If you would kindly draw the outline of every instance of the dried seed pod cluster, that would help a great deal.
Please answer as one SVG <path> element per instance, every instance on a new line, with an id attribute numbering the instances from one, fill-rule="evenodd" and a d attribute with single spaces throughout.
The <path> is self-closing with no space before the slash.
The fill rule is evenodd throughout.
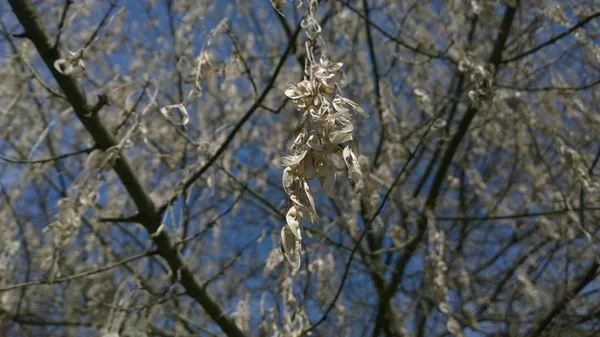
<path id="1" fill-rule="evenodd" d="M 343 63 L 329 61 L 324 53 L 320 55 L 318 63 L 315 59 L 315 50 L 321 29 L 314 15 L 318 4 L 316 0 L 309 3 L 308 14 L 301 24 L 307 35 L 306 49 L 307 53 L 304 79 L 300 82 L 292 85 L 285 91 L 285 95 L 292 100 L 302 116 L 297 129 L 297 135 L 289 151 L 289 155 L 282 158 L 282 163 L 285 167 L 283 174 L 282 183 L 291 205 L 286 215 L 286 223 L 281 232 L 281 249 L 286 259 L 296 271 L 299 267 L 302 239 L 302 218 L 314 223 L 318 220 L 315 204 L 309 188 L 308 180 L 318 178 L 327 197 L 333 197 L 336 175 L 347 168 L 352 180 L 358 181 L 362 175 L 358 159 L 349 146 L 341 147 L 345 143 L 351 141 L 354 128 L 352 121 L 353 114 L 362 117 L 366 116 L 358 104 L 342 96 L 340 88 L 336 81 Z"/>

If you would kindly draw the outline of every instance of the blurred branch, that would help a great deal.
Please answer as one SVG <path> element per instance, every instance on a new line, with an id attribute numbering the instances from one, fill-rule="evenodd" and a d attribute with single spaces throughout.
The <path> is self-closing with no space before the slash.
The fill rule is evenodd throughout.
<path id="1" fill-rule="evenodd" d="M 35 164 L 46 163 L 55 161 L 78 155 L 80 154 L 89 153 L 95 149 L 95 147 L 90 147 L 92 148 L 87 148 L 70 153 L 59 155 L 55 157 L 42 159 L 32 160 L 23 160 L 13 159 L 0 155 L 0 159 L 5 161 L 9 163 L 18 164 Z"/>
<path id="2" fill-rule="evenodd" d="M 88 40 L 87 40 L 82 49 L 83 50 L 85 51 L 94 41 L 98 35 L 101 29 L 106 25 L 113 10 L 118 7 L 116 4 L 111 1 L 109 1 L 110 5 L 109 9 L 107 10 L 101 20 L 96 27 L 94 31 Z"/>
<path id="3" fill-rule="evenodd" d="M 396 175 L 393 182 L 387 190 L 376 211 L 365 225 L 365 227 L 356 241 L 352 250 L 349 258 L 345 265 L 344 270 L 340 284 L 337 289 L 332 300 L 318 320 L 310 326 L 302 331 L 301 336 L 304 336 L 313 330 L 326 320 L 328 315 L 332 310 L 340 296 L 348 278 L 350 269 L 355 255 L 359 248 L 360 244 L 369 230 L 370 230 L 373 223 L 377 218 L 383 209 L 391 195 L 392 192 L 399 182 L 401 178 L 406 171 L 409 165 L 422 145 L 432 126 L 434 121 L 432 120 L 428 127 L 421 137 L 414 150 L 409 152 L 409 155 L 401 169 Z"/>
<path id="4" fill-rule="evenodd" d="M 104 272 L 118 267 L 130 262 L 146 257 L 154 255 L 158 253 L 157 251 L 150 251 L 141 253 L 122 260 L 108 265 L 103 267 L 88 271 L 52 280 L 46 280 L 34 281 L 12 285 L 6 287 L 0 288 L 0 292 L 8 291 L 16 289 L 39 285 L 48 285 L 62 283 L 89 276 Z"/>
<path id="5" fill-rule="evenodd" d="M 527 88 L 529 87 L 519 87 L 498 83 L 494 83 L 495 87 L 527 92 L 538 92 L 543 91 L 541 92 L 550 91 L 580 91 L 589 89 L 594 87 L 600 83 L 600 79 L 586 84 L 584 83 L 579 86 L 565 87 L 557 87 L 551 86 Z"/>
<path id="6" fill-rule="evenodd" d="M 436 217 L 437 220 L 442 221 L 491 221 L 498 220 L 515 219 L 531 217 L 545 216 L 560 215 L 572 211 L 596 211 L 600 210 L 600 207 L 580 207 L 578 208 L 566 209 L 547 211 L 535 212 L 523 213 L 504 215 L 491 216 L 471 217 L 468 216 L 464 217 L 456 217 L 440 216 Z"/>
<path id="7" fill-rule="evenodd" d="M 51 95 L 55 97 L 67 100 L 65 96 L 57 92 L 52 88 L 45 83 L 43 79 L 37 71 L 33 68 L 29 62 L 21 53 L 17 47 L 11 36 L 15 38 L 15 34 L 9 34 L 5 25 L 3 21 L 0 20 L 0 27 L 2 28 L 1 32 L 8 42 L 13 52 L 17 57 L 23 64 L 23 67 L 28 69 L 33 77 L 38 81 L 39 85 L 47 91 Z"/>
<path id="8" fill-rule="evenodd" d="M 424 205 L 422 214 L 419 219 L 417 225 L 417 232 L 413 237 L 408 240 L 404 253 L 397 261 L 390 283 L 382 304 L 387 306 L 390 300 L 394 295 L 403 277 L 405 269 L 416 250 L 425 236 L 427 227 L 427 219 L 425 213 L 428 210 L 433 211 L 437 204 L 437 200 L 448 170 L 458 149 L 459 146 L 467 132 L 472 121 L 478 109 L 471 105 L 460 123 L 458 130 L 451 139 L 444 153 L 435 175 Z M 502 53 L 512 25 L 516 12 L 516 7 L 507 6 L 506 10 L 499 28 L 499 32 L 489 57 L 488 62 L 492 64 L 497 72 L 497 67 L 500 63 Z"/>
<path id="9" fill-rule="evenodd" d="M 381 153 L 386 134 L 383 118 L 383 113 L 384 109 L 381 95 L 380 78 L 373 38 L 371 32 L 371 25 L 367 24 L 365 27 L 370 60 L 373 77 L 375 98 L 376 100 L 375 105 L 379 113 L 380 137 L 374 156 L 372 165 L 374 169 L 377 167 L 377 162 Z M 369 15 L 370 13 L 368 2 L 367 0 L 363 0 L 364 14 L 365 21 L 370 21 Z"/>
<path id="10" fill-rule="evenodd" d="M 594 19 L 600 16 L 600 11 L 589 16 L 588 16 L 576 24 L 566 31 L 560 34 L 555 36 L 544 42 L 526 51 L 512 57 L 507 58 L 502 61 L 502 63 L 509 63 L 517 60 L 536 52 L 541 49 L 553 44 L 559 40 L 569 35 L 589 22 Z"/>
<path id="11" fill-rule="evenodd" d="M 11 320 L 15 322 L 23 325 L 32 326 L 75 326 L 73 327 L 80 326 L 93 326 L 93 323 L 90 321 L 82 321 L 60 320 L 54 320 L 46 318 L 37 317 L 33 317 L 28 315 L 29 316 L 23 317 L 19 316 L 11 317 Z"/>
<path id="12" fill-rule="evenodd" d="M 182 181 L 179 186 L 176 193 L 173 193 L 163 205 L 159 207 L 160 212 L 164 210 L 172 203 L 176 200 L 179 194 L 184 192 L 200 178 L 217 160 L 225 151 L 229 145 L 243 126 L 250 118 L 257 109 L 261 106 L 267 95 L 274 86 L 275 82 L 293 47 L 301 29 L 300 23 L 298 24 L 293 37 L 289 42 L 274 71 L 267 85 L 264 89 L 259 97 L 242 117 L 235 125 L 225 140 L 207 162 L 193 174 Z"/>
<path id="13" fill-rule="evenodd" d="M 552 321 L 582 289 L 590 283 L 596 278 L 599 265 L 596 259 L 588 268 L 585 273 L 577 283 L 572 287 L 566 291 L 563 295 L 547 312 L 535 325 L 531 332 L 526 336 L 533 337 L 539 337 L 545 329 Z"/>
<path id="14" fill-rule="evenodd" d="M 64 25 L 69 7 L 73 4 L 73 0 L 65 0 L 65 2 L 58 27 L 58 32 L 55 41 L 55 47 L 58 49 L 60 45 L 60 40 L 63 30 Z"/>
<path id="15" fill-rule="evenodd" d="M 454 64 L 457 64 L 458 62 L 452 59 L 450 56 L 444 55 L 449 49 L 452 44 L 451 44 L 443 51 L 433 52 L 424 50 L 418 45 L 414 46 L 398 38 L 393 36 L 367 17 L 357 9 L 350 5 L 349 2 L 342 2 L 343 5 L 363 19 L 370 26 L 374 28 L 386 37 L 397 44 L 418 54 L 426 56 L 430 58 L 438 58 L 449 61 Z"/>

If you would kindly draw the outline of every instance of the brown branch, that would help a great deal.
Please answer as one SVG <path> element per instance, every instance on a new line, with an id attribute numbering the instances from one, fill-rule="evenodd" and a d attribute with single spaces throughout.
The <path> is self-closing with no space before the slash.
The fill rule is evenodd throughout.
<path id="1" fill-rule="evenodd" d="M 110 105 L 108 99 L 108 97 L 104 94 L 98 94 L 97 97 L 98 99 L 95 105 L 90 108 L 90 114 L 92 115 L 96 115 L 104 106 L 108 106 Z"/>
<path id="2" fill-rule="evenodd" d="M 105 26 L 107 22 L 110 15 L 114 9 L 118 7 L 117 5 L 112 2 L 110 2 L 110 6 L 108 10 L 106 12 L 94 31 L 90 37 L 86 42 L 82 50 L 86 50 L 94 41 L 99 34 L 101 29 Z"/>
<path id="3" fill-rule="evenodd" d="M 94 147 L 89 148 L 80 150 L 70 153 L 59 155 L 55 157 L 35 160 L 23 160 L 13 159 L 0 155 L 0 159 L 5 161 L 9 163 L 18 164 L 38 164 L 51 162 L 59 160 L 73 156 L 85 153 L 89 153 L 95 149 Z"/>
<path id="4" fill-rule="evenodd" d="M 73 0 L 65 0 L 65 2 L 58 27 L 58 32 L 55 41 L 55 48 L 59 49 L 61 35 L 62 35 L 64 25 L 69 7 L 73 4 Z"/>
<path id="5" fill-rule="evenodd" d="M 242 49 L 239 44 L 239 40 L 235 34 L 228 28 L 227 34 L 231 41 L 235 49 L 236 56 L 238 56 L 244 67 L 244 72 L 248 79 L 251 84 L 255 97 L 258 96 L 258 91 L 257 86 L 254 80 L 250 67 L 243 54 Z M 290 38 L 290 36 L 287 37 Z"/>
<path id="6" fill-rule="evenodd" d="M 385 138 L 385 129 L 383 121 L 383 110 L 380 86 L 380 79 L 378 65 L 375 50 L 373 39 L 371 32 L 371 25 L 367 24 L 365 27 L 370 60 L 373 77 L 376 104 L 375 105 L 379 111 L 380 137 L 373 161 L 373 167 L 377 167 L 377 162 L 382 150 L 383 145 Z M 370 11 L 367 0 L 363 0 L 364 16 L 366 21 L 370 21 Z"/>
<path id="7" fill-rule="evenodd" d="M 22 325 L 33 326 L 93 326 L 93 323 L 90 321 L 85 321 L 79 322 L 81 321 L 59 320 L 54 320 L 46 318 L 36 317 L 30 317 L 30 314 L 25 317 L 16 316 L 11 318 L 12 321 L 18 323 Z"/>
<path id="8" fill-rule="evenodd" d="M 498 283 L 492 288 L 488 290 L 489 295 L 483 300 L 481 305 L 477 308 L 473 314 L 476 318 L 477 317 L 484 313 L 493 303 L 500 294 L 504 287 L 513 276 L 520 266 L 530 258 L 533 254 L 539 250 L 544 247 L 549 240 L 545 240 L 531 247 L 526 254 L 524 254 L 513 263 L 510 267 L 503 271 L 503 275 L 500 279 Z M 499 275 L 495 277 L 501 277 Z"/>
<path id="9" fill-rule="evenodd" d="M 456 76 L 458 80 L 453 92 L 451 92 L 452 84 L 448 89 L 448 94 L 451 98 L 449 103 L 440 110 L 440 115 L 447 111 L 446 124 L 444 131 L 444 135 L 449 138 L 450 134 L 450 128 L 454 120 L 460 102 L 460 98 L 464 91 L 466 81 L 464 72 L 457 72 Z M 413 197 L 417 197 L 428 180 L 438 160 L 445 143 L 443 140 L 437 145 L 434 153 L 428 164 L 424 174 L 422 176 L 413 192 Z M 468 47 L 472 46 L 474 36 L 477 28 L 478 16 L 474 16 L 470 21 L 470 29 L 468 35 Z"/>
<path id="10" fill-rule="evenodd" d="M 384 111 L 383 103 L 381 95 L 380 78 L 379 68 L 376 55 L 375 46 L 370 24 L 366 24 L 365 27 L 367 44 L 368 48 L 374 87 L 374 91 L 375 105 L 378 111 L 379 133 L 379 139 L 373 159 L 372 164 L 373 170 L 376 170 L 380 156 L 382 152 L 386 136 L 386 130 L 383 117 Z M 378 273 L 373 268 L 373 263 L 366 264 L 370 270 L 370 274 L 373 282 L 379 294 L 384 294 L 387 285 L 385 278 Z M 376 319 L 375 328 L 373 334 L 374 337 L 379 333 L 380 329 L 384 329 L 386 335 L 391 335 L 389 325 L 385 324 L 386 320 L 386 316 L 382 315 L 378 315 Z M 381 249 L 381 244 L 377 239 L 372 231 L 367 230 L 366 233 L 369 253 Z M 362 0 L 365 21 L 370 21 L 370 10 L 368 0 Z M 365 211 L 364 203 L 361 199 L 361 211 L 362 217 L 366 223 L 368 221 Z M 361 255 L 363 255 L 363 259 L 368 260 L 365 252 L 361 248 Z M 375 257 L 371 256 L 371 260 L 373 261 Z"/>

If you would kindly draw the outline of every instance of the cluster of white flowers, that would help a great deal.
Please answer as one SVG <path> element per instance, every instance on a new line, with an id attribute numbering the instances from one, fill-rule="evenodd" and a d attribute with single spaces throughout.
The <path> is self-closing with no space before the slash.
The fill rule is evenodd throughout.
<path id="1" fill-rule="evenodd" d="M 313 16 L 316 11 L 318 2 L 314 0 L 309 3 L 308 15 L 303 19 L 302 26 L 306 32 L 308 39 L 306 46 L 307 53 L 304 79 L 297 84 L 291 86 L 285 91 L 285 95 L 292 100 L 297 108 L 302 114 L 295 139 L 289 151 L 289 155 L 282 158 L 282 164 L 286 167 L 283 173 L 282 183 L 291 205 L 286 216 L 286 223 L 281 232 L 281 249 L 287 261 L 297 270 L 300 265 L 300 257 L 302 238 L 302 218 L 314 223 L 318 219 L 313 198 L 310 192 L 308 180 L 318 178 L 327 197 L 333 197 L 336 175 L 347 167 L 352 180 L 358 181 L 362 175 L 358 160 L 349 146 L 342 147 L 343 144 L 351 140 L 354 127 L 352 120 L 352 113 L 364 117 L 364 112 L 357 104 L 341 95 L 340 87 L 336 82 L 336 76 L 340 71 L 343 63 L 331 62 L 322 52 L 317 63 L 314 56 L 321 27 Z"/>

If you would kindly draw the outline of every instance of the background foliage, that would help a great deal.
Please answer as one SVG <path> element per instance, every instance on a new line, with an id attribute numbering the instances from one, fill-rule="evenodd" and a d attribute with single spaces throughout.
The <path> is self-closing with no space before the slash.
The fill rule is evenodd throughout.
<path id="1" fill-rule="evenodd" d="M 597 85 L 600 81 L 599 2 L 595 0 L 446 0 L 322 0 L 314 16 L 322 30 L 313 50 L 306 49 L 306 25 L 300 24 L 310 4 L 289 1 L 117 0 L 0 1 L 0 335 L 5 336 L 487 336 L 595 336 L 600 334 L 600 304 L 598 274 L 600 117 Z M 283 188 L 281 161 L 294 141 L 302 115 L 284 92 L 304 79 L 304 67 L 313 55 L 317 61 L 323 57 L 344 64 L 337 82 L 344 96 L 359 104 L 370 117 L 354 120 L 353 140 L 346 144 L 356 153 L 363 177 L 351 180 L 345 167 L 338 172 L 333 197 L 327 197 L 317 180 L 308 181 L 320 221 L 311 224 L 305 220 L 300 270 L 289 267 L 280 250 L 280 234 L 290 202 Z"/>

